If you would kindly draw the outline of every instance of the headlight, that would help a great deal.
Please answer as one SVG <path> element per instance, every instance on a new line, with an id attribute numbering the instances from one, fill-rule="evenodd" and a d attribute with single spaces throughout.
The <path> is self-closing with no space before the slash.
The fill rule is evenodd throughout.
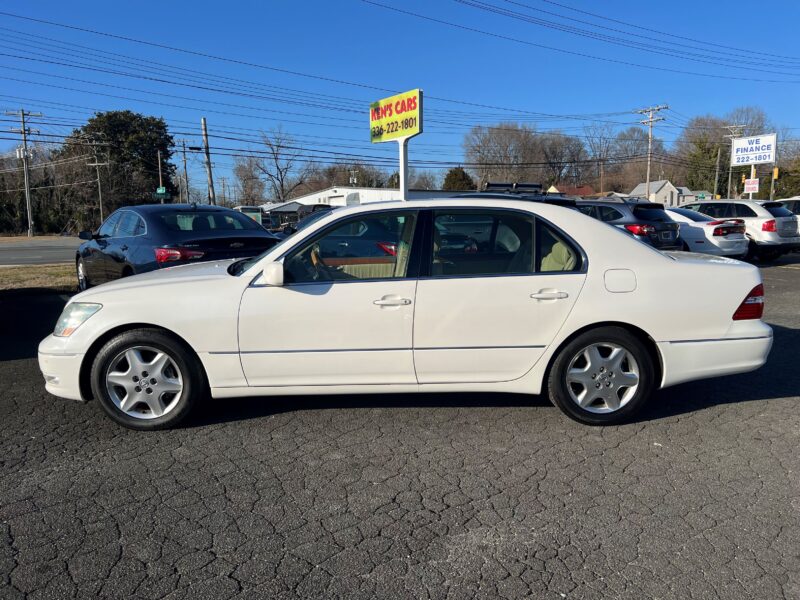
<path id="1" fill-rule="evenodd" d="M 54 329 L 54 335 L 60 337 L 68 337 L 82 324 L 94 314 L 102 308 L 102 304 L 74 302 L 67 305 L 63 311 Z"/>

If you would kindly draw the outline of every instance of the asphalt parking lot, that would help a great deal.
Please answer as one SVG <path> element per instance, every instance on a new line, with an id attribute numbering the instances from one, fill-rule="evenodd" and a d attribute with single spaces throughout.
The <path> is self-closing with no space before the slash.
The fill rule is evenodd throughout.
<path id="1" fill-rule="evenodd" d="M 332 398 L 247 399 L 206 404 L 182 430 L 144 434 L 121 429 L 104 417 L 96 403 L 78 404 L 47 395 L 35 361 L 35 345 L 51 328 L 64 300 L 55 294 L 0 293 L 0 597 L 5 598 L 407 598 L 800 598 L 800 368 L 800 254 L 763 269 L 767 294 L 766 320 L 775 328 L 775 344 L 768 365 L 755 373 L 682 385 L 659 393 L 637 422 L 618 427 L 590 428 L 569 421 L 544 399 L 497 395 L 372 396 Z"/>

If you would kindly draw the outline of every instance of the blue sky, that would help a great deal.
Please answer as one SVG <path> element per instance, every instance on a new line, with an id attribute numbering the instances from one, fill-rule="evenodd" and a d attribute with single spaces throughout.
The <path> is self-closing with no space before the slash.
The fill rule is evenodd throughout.
<path id="1" fill-rule="evenodd" d="M 87 1 L 66 3 L 41 0 L 35 3 L 8 2 L 0 10 L 22 15 L 247 62 L 257 66 L 222 61 L 75 30 L 0 15 L 0 106 L 5 110 L 21 107 L 47 115 L 37 127 L 54 141 L 96 110 L 129 109 L 166 118 L 176 137 L 198 145 L 199 117 L 207 116 L 211 133 L 241 140 L 212 139 L 213 146 L 241 149 L 258 146 L 250 136 L 280 125 L 315 156 L 331 158 L 337 153 L 395 158 L 395 145 L 371 146 L 368 141 L 368 102 L 394 92 L 421 86 L 425 91 L 426 133 L 411 142 L 410 160 L 453 162 L 462 158 L 461 142 L 470 125 L 512 119 L 578 134 L 590 120 L 610 121 L 621 128 L 638 120 L 632 109 L 665 102 L 672 108 L 656 132 L 669 143 L 676 138 L 687 117 L 708 113 L 722 114 L 747 103 L 762 106 L 776 125 L 800 129 L 800 48 L 795 44 L 800 2 L 784 0 L 760 11 L 749 2 L 677 2 L 667 4 L 574 0 L 441 0 L 373 1 L 426 17 L 405 14 L 359 0 L 204 3 L 154 2 L 118 3 Z M 658 54 L 568 33 L 564 28 L 577 27 L 630 44 L 658 42 Z M 481 10 L 474 5 L 513 11 L 515 15 L 552 22 L 547 27 Z M 230 176 L 231 156 L 214 158 L 218 176 Z M 190 161 L 193 186 L 203 177 L 198 155 Z M 15 142 L 2 138 L 0 151 L 9 151 Z M 677 52 L 693 52 L 695 61 L 671 55 Z M 51 63 L 79 62 L 89 70 Z M 674 71 L 698 72 L 722 77 L 698 76 Z M 91 69 L 115 69 L 116 75 Z M 169 71 L 188 68 L 200 73 Z"/>

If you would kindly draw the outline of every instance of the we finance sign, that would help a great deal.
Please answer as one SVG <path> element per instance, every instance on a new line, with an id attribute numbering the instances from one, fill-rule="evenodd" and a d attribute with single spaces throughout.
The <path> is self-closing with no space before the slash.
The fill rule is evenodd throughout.
<path id="1" fill-rule="evenodd" d="M 767 163 L 774 163 L 776 154 L 776 133 L 742 138 L 736 138 L 732 140 L 731 166 L 751 165 Z"/>
<path id="2" fill-rule="evenodd" d="M 370 126 L 371 142 L 376 143 L 405 138 L 410 138 L 422 132 L 422 90 L 416 89 L 370 103 Z"/>

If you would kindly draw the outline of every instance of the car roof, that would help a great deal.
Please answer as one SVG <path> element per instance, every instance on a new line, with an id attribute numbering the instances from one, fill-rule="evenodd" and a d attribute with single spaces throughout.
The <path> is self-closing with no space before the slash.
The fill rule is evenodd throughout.
<path id="1" fill-rule="evenodd" d="M 192 204 L 178 203 L 162 204 L 146 204 L 121 207 L 124 209 L 128 209 L 137 211 L 143 214 L 154 214 L 177 211 L 217 212 L 222 212 L 229 211 L 236 212 L 226 207 L 204 204 Z"/>

